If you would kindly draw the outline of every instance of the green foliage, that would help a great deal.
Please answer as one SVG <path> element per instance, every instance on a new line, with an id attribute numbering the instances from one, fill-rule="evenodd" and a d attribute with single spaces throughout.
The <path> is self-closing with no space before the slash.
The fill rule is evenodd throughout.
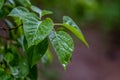
<path id="1" fill-rule="evenodd" d="M 70 35 L 69 36 L 66 32 L 62 31 L 59 31 L 55 32 L 57 31 L 52 31 L 50 35 L 49 36 L 51 42 L 53 46 L 53 47 L 55 50 L 57 54 L 58 58 L 60 61 L 63 67 L 66 68 L 67 65 L 70 60 L 73 50 L 74 46 L 73 41 Z"/>
<path id="2" fill-rule="evenodd" d="M 1 9 L 4 3 L 4 0 L 0 0 L 0 9 Z"/>
<path id="3" fill-rule="evenodd" d="M 32 0 L 35 4 L 39 5 L 38 2 L 40 1 L 42 5 L 39 6 L 42 7 L 52 10 L 57 14 L 53 15 L 54 19 L 59 21 L 61 17 L 62 16 L 68 14 L 66 15 L 72 16 L 73 19 L 77 22 L 81 21 L 80 22 L 80 23 L 85 24 L 92 23 L 92 24 L 97 22 L 98 27 L 97 25 L 96 27 L 101 28 L 103 30 L 107 31 L 111 31 L 115 29 L 118 29 L 119 28 L 120 12 L 120 0 L 63 0 L 65 1 L 57 0 L 52 0 L 52 2 L 51 4 L 49 0 L 38 0 L 36 1 Z M 66 3 L 70 5 L 69 6 L 67 5 L 66 4 Z M 77 23 L 80 25 L 82 24 Z M 89 27 L 91 26 L 86 26 Z"/>
<path id="4" fill-rule="evenodd" d="M 29 48 L 27 53 L 29 61 L 30 61 L 31 67 L 37 63 L 37 60 L 38 62 L 41 58 L 46 52 L 48 48 L 48 39 L 47 38 L 45 39 L 37 45 L 35 45 Z M 32 50 L 32 51 L 31 52 L 31 50 Z"/>
<path id="5" fill-rule="evenodd" d="M 68 16 L 64 16 L 63 19 L 63 24 L 62 25 L 69 30 L 79 38 L 85 45 L 89 47 L 89 46 L 84 37 L 81 31 L 74 21 L 69 17 Z"/>
<path id="6" fill-rule="evenodd" d="M 87 46 L 88 46 L 88 44 L 79 28 L 76 24 L 70 17 L 66 16 L 63 17 L 63 23 L 54 23 L 52 19 L 45 15 L 52 14 L 52 12 L 47 10 L 42 10 L 35 6 L 31 4 L 29 0 L 6 0 L 4 3 L 4 0 L 0 0 L 0 10 L 1 10 L 5 11 L 4 15 L 0 15 L 3 20 L 7 23 L 9 27 L 7 28 L 0 28 L 1 30 L 6 31 L 6 35 L 8 31 L 9 33 L 9 38 L 4 44 L 2 37 L 0 40 L 0 49 L 1 47 L 0 54 L 0 80 L 37 80 L 37 68 L 36 66 L 37 62 L 41 61 L 41 63 L 46 64 L 48 63 L 46 62 L 52 62 L 53 58 L 49 47 L 50 42 L 52 46 L 55 51 L 62 66 L 63 66 L 65 70 L 68 63 L 69 63 L 72 56 L 72 54 L 74 50 L 74 43 L 72 37 L 66 32 L 62 30 L 59 30 L 54 28 L 55 26 L 59 26 L 65 28 L 69 30 L 77 37 Z M 0 14 L 3 14 L 1 11 Z"/>

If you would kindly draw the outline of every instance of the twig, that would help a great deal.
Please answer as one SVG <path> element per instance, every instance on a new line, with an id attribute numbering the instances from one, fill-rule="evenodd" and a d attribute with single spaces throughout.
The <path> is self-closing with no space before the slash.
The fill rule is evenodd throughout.
<path id="1" fill-rule="evenodd" d="M 21 25 L 17 26 L 19 27 L 9 28 L 0 27 L 1 30 L 10 30 L 8 31 L 13 30 L 14 30 L 20 27 L 21 27 Z"/>
<path id="2" fill-rule="evenodd" d="M 10 39 L 7 37 L 5 37 L 0 35 L 0 37 L 5 39 L 8 40 Z"/>
<path id="3" fill-rule="evenodd" d="M 61 26 L 63 24 L 59 23 L 55 23 L 54 26 Z"/>

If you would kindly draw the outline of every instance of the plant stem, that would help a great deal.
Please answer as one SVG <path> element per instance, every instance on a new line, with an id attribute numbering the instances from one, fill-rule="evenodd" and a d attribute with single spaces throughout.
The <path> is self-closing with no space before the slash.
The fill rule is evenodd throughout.
<path id="1" fill-rule="evenodd" d="M 62 23 L 55 23 L 54 26 L 62 26 Z"/>

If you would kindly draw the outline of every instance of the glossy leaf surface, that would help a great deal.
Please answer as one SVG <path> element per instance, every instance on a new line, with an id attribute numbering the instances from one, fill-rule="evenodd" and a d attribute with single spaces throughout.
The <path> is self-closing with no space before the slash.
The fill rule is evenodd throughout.
<path id="1" fill-rule="evenodd" d="M 51 19 L 49 18 L 44 19 L 46 20 L 40 21 L 39 21 L 35 18 L 29 17 L 29 18 L 24 20 L 23 22 L 23 26 L 25 34 L 26 40 L 27 38 L 28 46 L 29 47 L 33 45 L 36 45 L 46 38 L 50 33 L 52 31 L 53 27 L 53 23 Z"/>
<path id="2" fill-rule="evenodd" d="M 70 17 L 66 16 L 64 16 L 63 19 L 63 26 L 69 30 L 81 40 L 85 45 L 89 47 L 88 43 L 87 42 L 84 37 L 84 36 L 79 28 L 76 24 Z"/>
<path id="3" fill-rule="evenodd" d="M 49 37 L 54 49 L 55 49 L 55 51 L 57 54 L 59 60 L 63 67 L 66 68 L 66 67 L 69 62 L 72 55 L 73 49 L 74 51 L 74 46 L 73 41 L 70 35 L 63 31 L 57 31 L 59 32 L 52 31 L 52 32 Z"/>

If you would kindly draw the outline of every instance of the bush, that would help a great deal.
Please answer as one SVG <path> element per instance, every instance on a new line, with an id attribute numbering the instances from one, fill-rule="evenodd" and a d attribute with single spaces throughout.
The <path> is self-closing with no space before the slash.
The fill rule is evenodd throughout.
<path id="1" fill-rule="evenodd" d="M 33 6 L 29 0 L 0 0 L 0 14 L 1 22 L 0 31 L 5 32 L 0 34 L 0 80 L 26 80 L 37 80 L 37 69 L 36 65 L 38 61 L 41 61 L 41 63 L 46 63 L 51 61 L 52 59 L 52 55 L 50 51 L 50 44 L 51 44 L 55 51 L 61 64 L 64 68 L 65 69 L 71 58 L 74 48 L 74 43 L 72 38 L 67 32 L 63 31 L 66 30 L 66 29 L 70 31 L 87 46 L 89 46 L 88 45 L 81 31 L 75 23 L 70 17 L 66 16 L 63 17 L 63 23 L 54 23 L 52 19 L 45 15 L 52 14 L 52 12 L 47 10 L 42 10 L 37 7 L 34 4 Z"/>

